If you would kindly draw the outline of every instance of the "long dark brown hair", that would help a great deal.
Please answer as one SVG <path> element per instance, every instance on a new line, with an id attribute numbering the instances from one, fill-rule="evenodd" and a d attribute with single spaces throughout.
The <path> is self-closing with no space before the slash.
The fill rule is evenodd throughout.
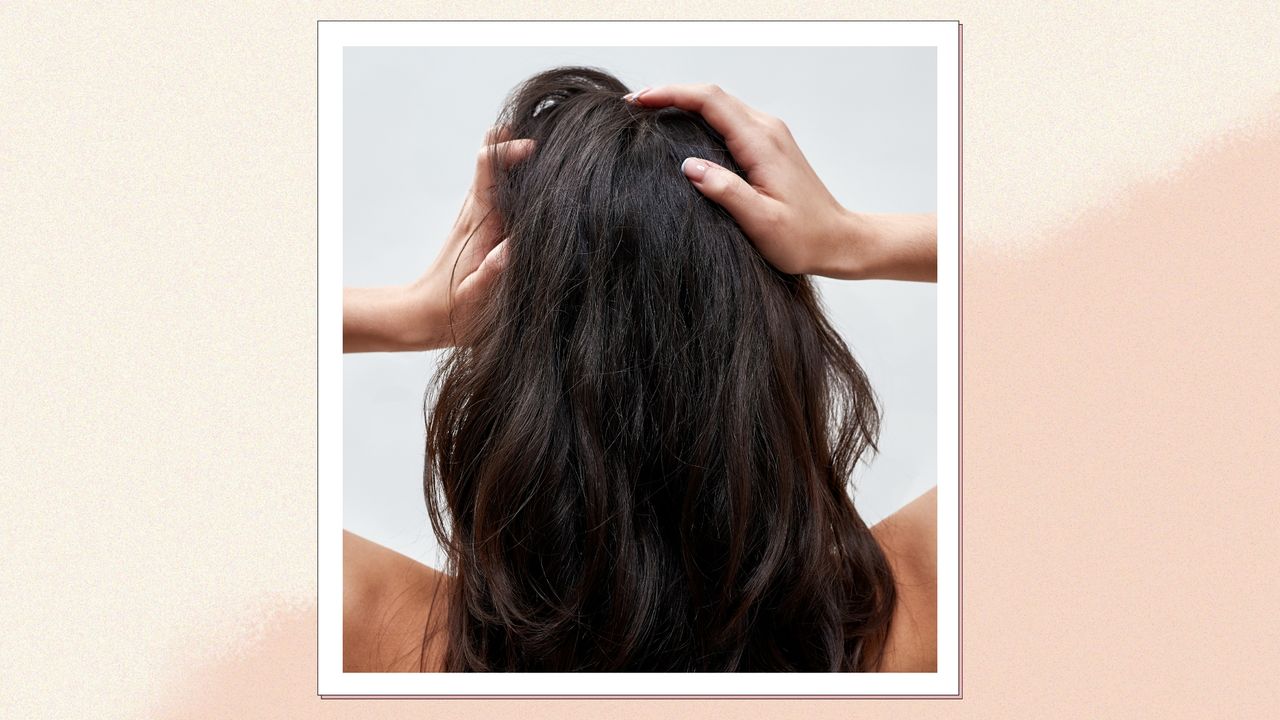
<path id="1" fill-rule="evenodd" d="M 824 671 L 877 669 L 895 602 L 894 583 L 886 558 L 852 504 L 846 487 L 856 462 L 877 438 L 879 411 L 867 377 L 827 320 L 809 278 L 782 273 L 765 262 L 726 211 L 700 195 L 679 170 L 685 156 L 704 157 L 741 174 L 722 138 L 695 113 L 632 106 L 620 99 L 628 88 L 605 71 L 573 67 L 539 73 L 513 91 L 499 120 L 516 137 L 536 140 L 533 156 L 507 170 L 495 165 L 494 203 L 509 239 L 509 261 L 464 345 L 453 350 L 440 368 L 428 430 L 424 485 L 432 524 L 448 559 L 445 670 L 508 671 Z"/>

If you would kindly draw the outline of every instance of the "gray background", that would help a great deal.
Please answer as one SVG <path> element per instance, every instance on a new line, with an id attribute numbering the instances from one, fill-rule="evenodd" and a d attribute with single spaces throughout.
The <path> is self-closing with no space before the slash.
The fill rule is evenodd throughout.
<path id="1" fill-rule="evenodd" d="M 344 284 L 351 287 L 399 284 L 414 280 L 434 258 L 453 223 L 471 180 L 475 154 L 509 90 L 535 72 L 562 64 L 592 65 L 612 72 L 632 88 L 676 82 L 715 82 L 753 107 L 784 119 L 810 162 L 836 198 L 848 208 L 872 212 L 933 212 L 936 208 L 936 65 L 934 48 L 346 48 L 344 55 Z M 818 282 L 831 319 L 871 378 L 884 412 L 880 452 L 855 472 L 853 499 L 866 521 L 873 524 L 936 484 L 936 287 L 930 283 L 845 282 L 822 279 Z M 344 355 L 344 528 L 438 568 L 439 553 L 426 516 L 421 484 L 424 449 L 423 396 L 439 354 L 432 352 Z"/>

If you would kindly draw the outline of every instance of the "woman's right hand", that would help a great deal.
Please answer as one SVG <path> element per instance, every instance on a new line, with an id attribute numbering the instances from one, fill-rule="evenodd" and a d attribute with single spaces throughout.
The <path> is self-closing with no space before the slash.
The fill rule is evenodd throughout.
<path id="1" fill-rule="evenodd" d="M 371 288 L 343 288 L 343 352 L 428 350 L 446 347 L 466 336 L 477 305 L 484 301 L 506 262 L 506 246 L 501 237 L 502 224 L 494 212 L 492 196 L 494 161 L 506 168 L 529 157 L 535 148 L 532 139 L 512 139 L 505 128 L 493 128 L 489 132 L 477 157 L 472 184 L 453 227 L 436 259 L 416 281 L 406 285 Z"/>
<path id="2" fill-rule="evenodd" d="M 628 102 L 652 108 L 672 106 L 700 114 L 723 137 L 734 160 L 746 171 L 748 180 L 704 158 L 687 158 L 681 169 L 699 191 L 726 209 L 769 262 L 785 273 L 814 274 L 850 279 L 936 280 L 936 220 L 933 214 L 871 214 L 850 212 L 834 198 L 808 162 L 783 121 L 752 108 L 713 84 L 650 87 L 625 96 Z"/>

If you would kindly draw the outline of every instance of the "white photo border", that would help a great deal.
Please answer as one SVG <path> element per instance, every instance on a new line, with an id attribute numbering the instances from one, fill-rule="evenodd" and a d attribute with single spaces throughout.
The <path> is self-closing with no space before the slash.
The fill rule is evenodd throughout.
<path id="1" fill-rule="evenodd" d="M 482 21 L 318 21 L 317 28 L 318 438 L 317 574 L 318 578 L 318 694 L 327 697 L 736 697 L 918 697 L 957 698 L 961 696 L 960 607 L 960 191 L 960 24 L 955 21 Z M 349 673 L 342 671 L 342 432 L 343 48 L 350 46 L 637 46 L 731 46 L 931 46 L 937 48 L 937 199 L 938 267 L 937 290 L 938 667 L 935 673 Z"/>

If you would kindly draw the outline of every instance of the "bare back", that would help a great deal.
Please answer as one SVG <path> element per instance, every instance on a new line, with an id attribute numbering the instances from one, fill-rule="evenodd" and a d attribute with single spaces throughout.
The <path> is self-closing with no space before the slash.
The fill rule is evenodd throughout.
<path id="1" fill-rule="evenodd" d="M 447 613 L 449 576 L 398 553 L 349 532 L 344 532 L 344 672 L 407 672 L 443 670 L 446 635 L 440 626 Z M 872 533 L 888 557 L 894 573 L 898 597 L 889 637 L 886 642 L 882 672 L 936 672 L 936 587 L 936 487 L 873 527 Z"/>

